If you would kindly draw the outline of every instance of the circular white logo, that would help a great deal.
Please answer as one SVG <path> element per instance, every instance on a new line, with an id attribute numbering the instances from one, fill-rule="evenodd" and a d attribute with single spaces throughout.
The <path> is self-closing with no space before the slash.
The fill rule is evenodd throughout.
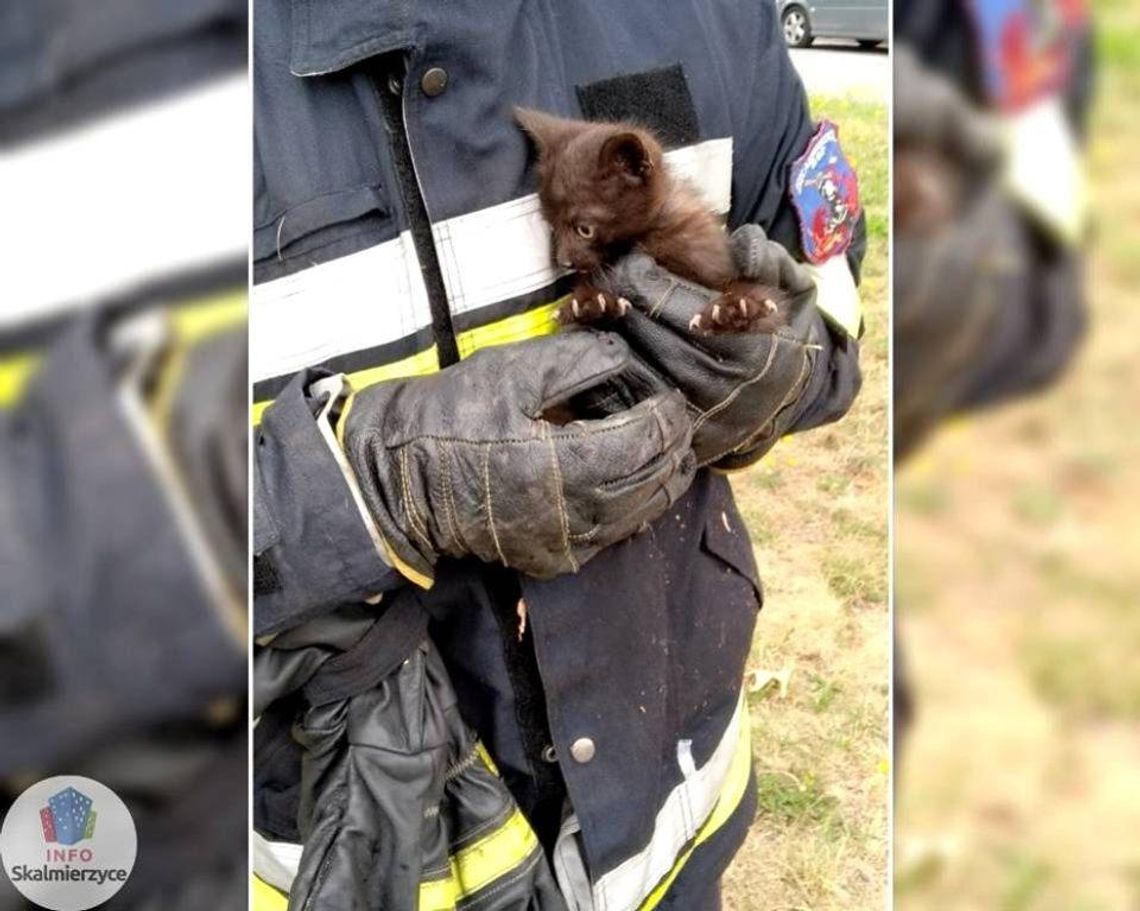
<path id="1" fill-rule="evenodd" d="M 50 911 L 84 911 L 106 902 L 124 886 L 136 860 L 137 836 L 132 817 L 125 804 L 111 789 L 87 777 L 65 775 L 45 779 L 27 789 L 14 802 L 0 827 L 0 857 L 9 880 L 26 899 Z"/>

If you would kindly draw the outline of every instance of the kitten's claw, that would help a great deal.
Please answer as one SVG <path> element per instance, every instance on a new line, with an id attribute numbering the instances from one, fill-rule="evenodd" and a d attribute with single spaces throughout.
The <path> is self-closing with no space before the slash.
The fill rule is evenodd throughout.
<path id="1" fill-rule="evenodd" d="M 767 314 L 773 314 L 777 312 L 778 308 L 776 304 L 770 298 L 766 298 L 762 301 Z"/>
<path id="2" fill-rule="evenodd" d="M 630 308 L 630 302 L 626 299 L 622 297 L 617 298 L 620 315 L 624 316 Z"/>
<path id="3" fill-rule="evenodd" d="M 748 308 L 747 301 L 743 298 L 738 299 L 738 305 L 742 316 L 747 318 L 748 314 Z"/>
<path id="4" fill-rule="evenodd" d="M 692 331 L 699 331 L 702 327 L 702 316 L 698 313 L 691 318 L 689 325 L 689 329 Z"/>
<path id="5" fill-rule="evenodd" d="M 714 322 L 719 321 L 720 317 L 720 304 L 714 304 L 712 309 L 712 313 L 711 315 Z"/>
<path id="6" fill-rule="evenodd" d="M 580 305 L 577 299 L 572 299 L 571 304 L 571 308 L 575 319 L 580 319 Z"/>
<path id="7" fill-rule="evenodd" d="M 602 313 L 604 314 L 606 310 L 606 302 L 605 295 L 601 293 L 597 293 L 596 299 L 598 303 Z"/>

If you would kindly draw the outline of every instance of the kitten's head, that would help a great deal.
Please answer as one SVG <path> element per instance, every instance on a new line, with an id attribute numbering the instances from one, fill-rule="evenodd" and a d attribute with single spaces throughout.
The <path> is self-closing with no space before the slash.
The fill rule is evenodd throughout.
<path id="1" fill-rule="evenodd" d="M 648 229 L 662 205 L 667 187 L 661 145 L 648 131 L 629 124 L 597 123 L 565 119 L 529 109 L 515 108 L 516 120 L 534 141 L 538 154 L 538 193 L 545 218 L 552 227 L 555 260 L 561 266 L 583 272 L 593 271 L 623 253 Z"/>

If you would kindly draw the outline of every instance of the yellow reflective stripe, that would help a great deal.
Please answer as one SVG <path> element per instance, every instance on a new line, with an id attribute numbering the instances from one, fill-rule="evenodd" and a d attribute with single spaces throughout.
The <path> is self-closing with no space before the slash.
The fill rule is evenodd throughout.
<path id="1" fill-rule="evenodd" d="M 458 882 L 462 895 L 471 895 L 519 867 L 538 848 L 538 840 L 522 812 L 516 808 L 504 824 L 489 834 L 462 849 L 450 858 L 453 876 Z"/>
<path id="2" fill-rule="evenodd" d="M 247 319 L 247 295 L 245 289 L 231 290 L 224 293 L 194 299 L 174 305 L 168 312 L 167 317 L 172 343 L 151 397 L 150 412 L 157 426 L 166 433 L 176 394 L 182 382 L 189 350 L 198 344 L 221 333 L 236 330 L 245 324 Z"/>
<path id="3" fill-rule="evenodd" d="M 430 348 L 411 356 L 386 364 L 346 374 L 346 376 L 355 392 L 377 383 L 392 379 L 431 374 L 439 370 L 437 349 L 433 344 Z M 253 404 L 252 418 L 254 426 L 260 424 L 265 410 L 274 400 L 270 399 Z"/>
<path id="4" fill-rule="evenodd" d="M 41 354 L 21 353 L 8 356 L 0 360 L 0 409 L 14 406 L 23 395 L 25 388 L 39 366 L 42 359 Z"/>
<path id="5" fill-rule="evenodd" d="M 561 303 L 568 298 L 564 297 L 553 302 L 517 315 L 459 333 L 457 337 L 457 345 L 461 357 L 466 357 L 480 349 L 535 337 L 553 334 L 559 327 L 554 315 Z M 386 380 L 431 374 L 439 370 L 437 350 L 434 345 L 424 351 L 398 361 L 346 374 L 347 378 L 356 391 Z M 253 404 L 252 419 L 254 425 L 260 424 L 265 410 L 273 401 L 267 400 Z"/>
<path id="6" fill-rule="evenodd" d="M 555 333 L 560 327 L 554 317 L 555 312 L 564 300 L 568 299 L 568 295 L 553 302 L 531 310 L 462 332 L 456 337 L 460 357 L 466 357 L 480 349 L 526 339 Z"/>
<path id="7" fill-rule="evenodd" d="M 447 879 L 422 882 L 420 888 L 419 911 L 451 911 L 461 899 L 471 896 L 516 870 L 531 857 L 538 848 L 537 838 L 521 811 L 516 808 L 508 819 L 493 831 L 450 857 L 451 876 Z"/>
<path id="8" fill-rule="evenodd" d="M 216 333 L 239 327 L 245 322 L 247 313 L 247 297 L 244 288 L 202 298 L 197 298 L 172 306 L 169 315 L 171 330 L 177 342 L 188 347 Z M 28 383 L 42 361 L 42 354 L 22 352 L 0 358 L 0 408 L 12 407 L 21 399 Z"/>
<path id="9" fill-rule="evenodd" d="M 455 911 L 460 896 L 456 881 L 450 876 L 446 879 L 422 882 L 419 887 L 418 904 L 418 911 Z"/>
<path id="10" fill-rule="evenodd" d="M 234 290 L 181 304 L 174 307 L 170 316 L 172 330 L 177 340 L 186 345 L 192 345 L 206 338 L 245 325 L 248 315 L 248 299 L 246 289 Z"/>
<path id="11" fill-rule="evenodd" d="M 477 741 L 475 749 L 480 758 L 491 773 L 498 777 L 499 771 L 493 759 L 481 741 Z"/>
<path id="12" fill-rule="evenodd" d="M 285 911 L 288 904 L 287 896 L 255 875 L 252 878 L 252 911 Z"/>
<path id="13" fill-rule="evenodd" d="M 657 907 L 695 850 L 714 836 L 725 824 L 740 804 L 746 792 L 751 772 L 751 751 L 750 720 L 745 706 L 737 746 L 717 803 L 692 843 L 677 859 L 669 873 L 639 907 L 640 911 L 647 911 Z"/>

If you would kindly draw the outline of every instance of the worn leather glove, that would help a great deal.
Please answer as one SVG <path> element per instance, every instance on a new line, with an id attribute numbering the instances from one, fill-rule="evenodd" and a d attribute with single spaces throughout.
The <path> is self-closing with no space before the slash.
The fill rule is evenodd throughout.
<path id="1" fill-rule="evenodd" d="M 684 394 L 693 424 L 693 449 L 699 464 L 731 469 L 743 467 L 762 457 L 788 427 L 795 414 L 798 396 L 811 376 L 818 351 L 814 334 L 819 321 L 814 318 L 815 285 L 809 273 L 778 243 L 768 240 L 761 227 L 747 224 L 733 233 L 733 253 L 740 275 L 778 287 L 786 293 L 786 325 L 776 333 L 696 334 L 690 327 L 690 320 L 719 293 L 690 283 L 664 270 L 645 254 L 633 253 L 616 264 L 611 280 L 614 292 L 630 301 L 633 309 L 614 325 L 638 357 L 634 365 L 608 387 L 609 398 L 596 404 L 605 411 L 663 388 L 677 388 Z"/>
<path id="2" fill-rule="evenodd" d="M 676 391 L 659 391 L 609 417 L 557 424 L 544 419 L 543 414 L 628 368 L 632 359 L 628 346 L 614 334 L 582 331 L 486 349 L 436 375 L 375 385 L 355 395 L 341 421 L 345 451 L 394 563 L 410 576 L 428 576 L 440 555 L 479 557 L 541 578 L 575 570 L 603 548 L 625 538 L 661 513 L 689 487 L 696 469 L 690 448 L 691 428 L 683 398 Z"/>

